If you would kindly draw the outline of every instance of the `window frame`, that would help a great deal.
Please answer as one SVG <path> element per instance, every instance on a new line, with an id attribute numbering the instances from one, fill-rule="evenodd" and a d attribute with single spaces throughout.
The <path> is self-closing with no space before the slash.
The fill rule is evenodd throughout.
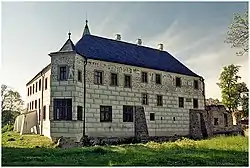
<path id="1" fill-rule="evenodd" d="M 45 90 L 47 90 L 48 86 L 48 77 L 46 77 L 45 80 Z"/>
<path id="2" fill-rule="evenodd" d="M 141 74 L 141 82 L 144 83 L 148 83 L 148 72 L 142 71 Z"/>
<path id="3" fill-rule="evenodd" d="M 129 105 L 123 105 L 123 122 L 133 122 L 134 120 L 134 107 Z"/>
<path id="4" fill-rule="evenodd" d="M 43 108 L 43 120 L 46 120 L 46 105 L 44 105 Z"/>
<path id="5" fill-rule="evenodd" d="M 156 99 L 157 99 L 157 106 L 163 106 L 163 95 L 156 95 Z M 160 102 L 159 102 L 159 98 L 160 98 Z M 161 98 L 160 98 L 161 97 Z"/>
<path id="6" fill-rule="evenodd" d="M 67 79 L 67 66 L 65 65 L 66 66 L 61 66 L 57 67 L 59 68 L 59 81 L 66 81 Z"/>
<path id="7" fill-rule="evenodd" d="M 39 91 L 38 90 L 38 82 L 36 82 L 35 88 L 35 92 Z"/>
<path id="8" fill-rule="evenodd" d="M 124 88 L 132 88 L 132 75 L 128 74 L 124 74 Z M 126 77 L 129 77 L 130 80 L 129 81 L 128 83 L 127 80 L 126 82 Z M 128 84 L 129 83 L 129 86 L 127 86 L 127 82 Z"/>
<path id="9" fill-rule="evenodd" d="M 155 121 L 155 113 L 150 113 L 150 121 Z"/>
<path id="10" fill-rule="evenodd" d="M 199 103 L 197 98 L 193 98 L 193 107 L 194 109 L 198 109 L 199 107 Z M 197 107 L 195 107 L 195 103 L 197 100 Z"/>
<path id="11" fill-rule="evenodd" d="M 100 122 L 112 122 L 112 106 L 108 106 L 100 105 Z M 103 111 L 101 110 L 104 109 Z M 108 113 L 108 118 L 107 116 Z"/>
<path id="12" fill-rule="evenodd" d="M 59 97 L 59 99 L 55 98 L 53 101 L 54 115 L 54 120 L 64 121 L 68 120 L 72 120 L 73 111 L 72 100 L 71 98 L 64 99 L 60 99 Z M 57 109 L 59 108 L 59 110 L 63 110 L 64 111 L 59 111 L 59 113 L 57 113 Z"/>
<path id="13" fill-rule="evenodd" d="M 41 79 L 39 79 L 39 80 L 38 86 L 39 84 L 38 88 L 39 86 L 39 91 L 41 91 Z"/>
<path id="14" fill-rule="evenodd" d="M 82 72 L 83 71 L 79 70 L 77 72 L 78 77 L 76 78 L 78 78 L 78 82 L 82 82 Z"/>
<path id="15" fill-rule="evenodd" d="M 199 84 L 198 80 L 194 80 L 193 83 L 194 81 L 194 89 L 198 90 L 199 88 Z"/>
<path id="16" fill-rule="evenodd" d="M 149 104 L 148 99 L 149 97 L 147 93 L 143 93 L 141 94 L 142 98 L 141 96 L 142 100 L 142 105 L 148 105 Z M 146 101 L 146 102 L 145 103 L 145 101 Z"/>
<path id="17" fill-rule="evenodd" d="M 110 86 L 118 86 L 118 74 L 116 73 L 111 72 L 110 75 Z M 117 76 L 114 78 L 112 77 Z M 114 81 L 114 79 L 115 79 L 115 80 Z"/>
<path id="18" fill-rule="evenodd" d="M 182 82 L 181 77 L 175 77 L 175 86 L 178 87 L 182 87 Z M 179 83 L 178 81 L 179 78 Z"/>
<path id="19" fill-rule="evenodd" d="M 185 104 L 184 106 L 184 97 L 178 97 L 178 104 L 179 108 L 184 108 Z"/>
<path id="20" fill-rule="evenodd" d="M 155 83 L 159 85 L 163 84 L 162 83 L 162 79 L 161 74 L 155 74 Z M 157 75 L 159 78 L 159 82 L 157 82 L 157 78 L 158 80 Z"/>
<path id="21" fill-rule="evenodd" d="M 97 85 L 103 85 L 103 80 L 104 72 L 99 70 L 94 70 L 94 84 Z M 97 76 L 98 73 L 99 73 L 101 74 Z M 97 79 L 100 78 L 100 80 Z"/>
<path id="22" fill-rule="evenodd" d="M 83 119 L 83 107 L 78 105 L 77 108 L 77 119 L 78 121 L 82 121 Z"/>

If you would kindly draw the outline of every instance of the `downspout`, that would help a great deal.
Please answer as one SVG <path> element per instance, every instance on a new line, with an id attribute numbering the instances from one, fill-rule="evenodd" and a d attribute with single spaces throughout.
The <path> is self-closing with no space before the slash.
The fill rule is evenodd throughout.
<path id="1" fill-rule="evenodd" d="M 41 103 L 41 111 L 40 118 L 41 126 L 40 131 L 40 135 L 42 135 L 43 131 L 43 116 L 44 118 L 43 113 L 44 113 L 43 104 L 43 98 L 44 84 L 44 76 L 46 75 L 41 72 L 42 80 L 42 88 Z"/>
<path id="2" fill-rule="evenodd" d="M 85 122 L 86 124 L 85 119 L 86 117 L 85 116 L 86 102 L 86 70 L 87 60 L 85 57 L 84 66 L 84 109 L 83 114 L 84 112 L 83 117 L 83 121 L 84 119 L 83 124 L 83 140 L 85 140 L 85 135 L 86 137 L 85 132 Z"/>

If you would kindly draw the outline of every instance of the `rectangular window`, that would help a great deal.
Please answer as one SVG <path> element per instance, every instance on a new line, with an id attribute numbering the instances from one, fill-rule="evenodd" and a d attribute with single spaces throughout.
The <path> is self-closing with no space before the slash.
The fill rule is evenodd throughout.
<path id="1" fill-rule="evenodd" d="M 40 110 L 40 97 L 38 100 L 38 107 Z"/>
<path id="2" fill-rule="evenodd" d="M 33 83 L 33 87 L 32 89 L 33 95 L 35 90 L 35 85 Z"/>
<path id="3" fill-rule="evenodd" d="M 198 108 L 198 99 L 193 99 L 193 108 Z"/>
<path id="4" fill-rule="evenodd" d="M 176 87 L 181 87 L 181 78 L 180 77 L 176 77 Z"/>
<path id="5" fill-rule="evenodd" d="M 64 81 L 62 80 L 66 80 L 66 66 L 62 66 L 64 67 L 60 67 L 60 69 L 59 80 Z"/>
<path id="6" fill-rule="evenodd" d="M 32 95 L 32 87 L 31 85 L 29 91 L 30 89 L 30 95 Z"/>
<path id="7" fill-rule="evenodd" d="M 29 96 L 29 88 L 28 86 L 28 91 L 27 95 Z"/>
<path id="8" fill-rule="evenodd" d="M 83 113 L 82 115 L 83 111 L 83 107 L 81 106 L 77 106 L 77 120 L 82 120 L 82 119 Z"/>
<path id="9" fill-rule="evenodd" d="M 156 84 L 161 84 L 161 75 L 160 74 L 156 74 Z"/>
<path id="10" fill-rule="evenodd" d="M 32 111 L 34 108 L 34 101 L 32 101 Z"/>
<path id="11" fill-rule="evenodd" d="M 111 81 L 110 85 L 113 86 L 118 86 L 118 75 L 115 73 L 111 73 Z"/>
<path id="12" fill-rule="evenodd" d="M 148 76 L 147 72 L 141 72 L 141 79 L 142 83 L 148 83 Z"/>
<path id="13" fill-rule="evenodd" d="M 157 106 L 163 106 L 163 100 L 162 95 L 157 95 Z"/>
<path id="14" fill-rule="evenodd" d="M 112 106 L 100 106 L 100 122 L 112 122 Z"/>
<path id="15" fill-rule="evenodd" d="M 184 98 L 183 97 L 179 97 L 179 107 L 184 108 Z"/>
<path id="16" fill-rule="evenodd" d="M 36 88 L 35 89 L 37 93 L 38 87 L 38 82 L 36 82 Z"/>
<path id="17" fill-rule="evenodd" d="M 101 85 L 103 84 L 103 72 L 101 71 L 94 71 L 94 84 Z"/>
<path id="18" fill-rule="evenodd" d="M 198 80 L 194 80 L 194 89 L 198 89 L 199 85 L 198 87 Z"/>
<path id="19" fill-rule="evenodd" d="M 31 110 L 31 101 L 29 104 L 29 110 Z"/>
<path id="20" fill-rule="evenodd" d="M 218 125 L 219 123 L 218 122 L 218 118 L 214 118 L 214 125 Z"/>
<path id="21" fill-rule="evenodd" d="M 125 75 L 124 78 L 124 87 L 129 88 L 131 88 L 131 76 L 129 75 Z"/>
<path id="22" fill-rule="evenodd" d="M 35 109 L 37 109 L 37 100 L 35 100 Z"/>
<path id="23" fill-rule="evenodd" d="M 54 99 L 54 119 L 57 120 L 72 120 L 72 99 Z"/>
<path id="24" fill-rule="evenodd" d="M 133 106 L 128 106 L 124 105 L 123 108 L 123 122 L 133 122 Z"/>
<path id="25" fill-rule="evenodd" d="M 82 71 L 78 70 L 78 81 L 81 82 L 82 82 Z"/>
<path id="26" fill-rule="evenodd" d="M 144 93 L 142 93 L 142 105 L 148 105 L 148 94 Z"/>
<path id="27" fill-rule="evenodd" d="M 39 79 L 39 91 L 41 91 L 41 79 Z"/>
<path id="28" fill-rule="evenodd" d="M 47 90 L 47 82 L 48 82 L 46 77 L 45 80 L 45 90 Z"/>
<path id="29" fill-rule="evenodd" d="M 155 113 L 150 113 L 150 121 L 155 121 Z"/>
<path id="30" fill-rule="evenodd" d="M 43 106 L 43 119 L 46 120 L 46 106 Z"/>

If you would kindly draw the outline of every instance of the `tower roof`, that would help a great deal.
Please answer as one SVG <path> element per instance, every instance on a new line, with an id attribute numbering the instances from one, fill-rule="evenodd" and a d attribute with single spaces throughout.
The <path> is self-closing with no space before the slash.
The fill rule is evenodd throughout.
<path id="1" fill-rule="evenodd" d="M 59 51 L 60 52 L 66 52 L 75 51 L 75 46 L 71 40 L 70 38 L 71 34 L 70 32 L 68 33 L 69 37 L 68 39 Z"/>
<path id="2" fill-rule="evenodd" d="M 86 20 L 86 22 L 85 27 L 83 32 L 83 36 L 87 34 L 90 35 L 90 31 L 88 27 L 88 20 Z"/>

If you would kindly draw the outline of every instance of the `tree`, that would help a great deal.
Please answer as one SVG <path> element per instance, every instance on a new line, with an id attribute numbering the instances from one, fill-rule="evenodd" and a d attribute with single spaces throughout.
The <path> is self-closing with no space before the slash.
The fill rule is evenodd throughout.
<path id="1" fill-rule="evenodd" d="M 247 94 L 243 94 L 242 97 L 242 108 L 244 117 L 248 116 L 249 114 L 249 109 L 248 104 L 249 106 L 249 101 L 248 92 Z"/>
<path id="2" fill-rule="evenodd" d="M 238 79 L 242 78 L 236 75 L 239 71 L 240 66 L 236 66 L 232 64 L 231 65 L 224 67 L 223 66 L 223 71 L 221 72 L 219 80 L 221 81 L 218 84 L 221 89 L 222 97 L 222 103 L 228 108 L 230 112 L 234 112 L 235 111 L 242 101 L 241 97 L 241 93 L 248 92 L 248 89 L 245 83 L 243 82 L 238 82 Z"/>
<path id="3" fill-rule="evenodd" d="M 20 94 L 16 91 L 13 90 L 9 88 L 5 85 L 1 85 L 1 95 L 2 99 L 1 103 L 2 121 L 2 126 L 6 125 L 7 124 L 14 124 L 15 119 L 20 113 L 22 111 L 23 101 L 21 98 Z"/>
<path id="4" fill-rule="evenodd" d="M 232 45 L 230 46 L 233 48 L 238 48 L 241 50 L 235 54 L 241 56 L 248 52 L 249 47 L 248 44 L 249 35 L 248 34 L 248 11 L 246 11 L 242 16 L 239 14 L 234 14 L 232 23 L 229 27 L 229 31 L 227 32 L 227 36 L 225 42 Z"/>

